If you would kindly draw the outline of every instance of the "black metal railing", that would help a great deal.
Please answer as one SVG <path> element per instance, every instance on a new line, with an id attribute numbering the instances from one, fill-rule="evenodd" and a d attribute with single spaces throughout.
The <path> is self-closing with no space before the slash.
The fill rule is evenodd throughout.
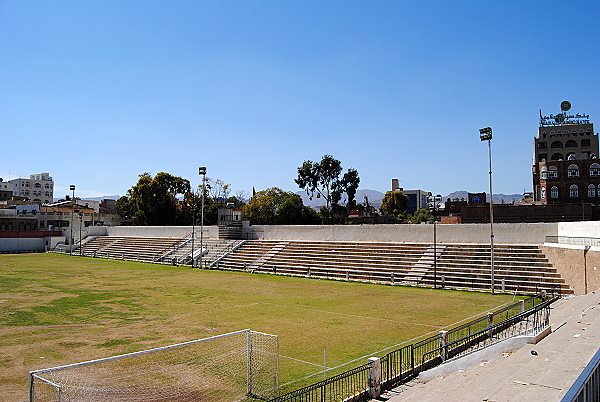
<path id="1" fill-rule="evenodd" d="M 368 391 L 369 385 L 368 380 L 369 364 L 365 364 L 340 374 L 316 383 L 272 399 L 270 402 L 297 401 L 306 401 L 335 402 L 347 400 L 359 401 L 368 400 Z"/>
<path id="2" fill-rule="evenodd" d="M 596 401 L 600 400 L 600 350 L 599 348 L 593 357 L 583 371 L 563 398 L 561 402 L 581 402 Z"/>
<path id="3" fill-rule="evenodd" d="M 449 359 L 463 355 L 516 335 L 534 332 L 547 327 L 549 323 L 550 305 L 559 298 L 556 294 L 551 297 L 541 294 L 506 306 L 487 315 L 448 330 L 444 337 L 438 334 L 392 351 L 380 358 L 381 368 L 381 387 L 386 390 L 403 383 L 415 377 L 421 372 L 434 367 Z M 369 363 L 330 378 L 288 393 L 273 399 L 269 402 L 298 401 L 319 401 L 323 402 L 349 400 L 357 401 L 368 399 L 369 381 Z"/>

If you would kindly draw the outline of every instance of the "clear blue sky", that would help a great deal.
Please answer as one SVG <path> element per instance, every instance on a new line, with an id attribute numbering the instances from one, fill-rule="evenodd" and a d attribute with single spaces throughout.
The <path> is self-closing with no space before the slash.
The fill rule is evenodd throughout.
<path id="1" fill-rule="evenodd" d="M 360 172 L 361 188 L 386 191 L 395 176 L 405 188 L 419 188 L 444 194 L 454 190 L 487 191 L 487 145 L 479 141 L 478 128 L 493 126 L 494 192 L 516 193 L 531 189 L 532 142 L 537 129 L 539 107 L 547 114 L 558 112 L 561 100 L 571 100 L 574 112 L 589 113 L 593 122 L 600 126 L 600 7 L 598 2 L 511 1 L 500 2 L 398 1 L 68 1 L 0 1 L 0 177 L 8 179 L 48 170 L 56 181 L 56 196 L 67 194 L 69 184 L 76 184 L 81 196 L 124 194 L 140 173 L 164 171 L 199 182 L 197 167 L 206 164 L 209 176 L 231 182 L 234 192 L 275 186 L 296 191 L 296 169 L 306 159 L 317 160 L 329 153 Z"/>

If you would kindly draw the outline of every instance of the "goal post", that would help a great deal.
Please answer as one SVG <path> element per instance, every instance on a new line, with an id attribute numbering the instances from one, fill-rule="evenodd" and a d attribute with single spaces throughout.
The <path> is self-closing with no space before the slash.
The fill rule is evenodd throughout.
<path id="1" fill-rule="evenodd" d="M 172 345 L 30 372 L 30 402 L 65 401 L 114 401 L 118 400 L 137 401 L 207 401 L 242 400 L 247 398 L 270 399 L 277 396 L 279 383 L 278 340 L 277 336 L 248 329 Z"/>

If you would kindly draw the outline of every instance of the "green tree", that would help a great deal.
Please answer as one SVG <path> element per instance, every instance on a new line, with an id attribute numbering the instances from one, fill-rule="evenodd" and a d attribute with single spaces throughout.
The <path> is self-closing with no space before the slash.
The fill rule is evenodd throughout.
<path id="1" fill-rule="evenodd" d="M 348 197 L 347 203 L 350 208 L 353 205 L 360 180 L 358 173 L 355 169 L 349 169 L 341 178 L 342 169 L 341 162 L 330 155 L 324 155 L 320 162 L 315 162 L 307 160 L 297 169 L 298 175 L 295 181 L 301 189 L 305 190 L 311 200 L 314 196 L 321 197 L 325 200 L 327 209 L 330 209 L 332 205 L 337 205 L 341 199 L 342 194 L 346 193 Z"/>
<path id="2" fill-rule="evenodd" d="M 382 200 L 381 205 L 379 209 L 383 215 L 393 216 L 399 218 L 405 212 L 407 205 L 408 201 L 408 197 L 401 191 L 398 190 L 394 191 L 387 191 L 384 196 Z"/>
<path id="3" fill-rule="evenodd" d="M 181 212 L 181 207 L 177 198 L 178 195 L 183 195 L 190 192 L 190 184 L 188 180 L 161 171 L 152 178 L 149 173 L 144 173 L 140 175 L 136 184 L 128 190 L 127 197 L 128 201 L 122 200 L 120 212 L 126 213 L 134 224 L 141 225 L 171 225 L 177 223 L 177 217 Z"/>
<path id="4" fill-rule="evenodd" d="M 415 223 L 432 222 L 434 218 L 432 214 L 426 209 L 425 208 L 421 208 L 416 211 L 413 215 L 409 217 L 409 219 L 411 223 Z"/>
<path id="5" fill-rule="evenodd" d="M 310 208 L 303 205 L 302 200 L 300 196 L 291 192 L 286 192 L 278 188 L 274 187 L 266 190 L 260 191 L 244 206 L 244 217 L 254 224 L 288 224 L 292 225 L 297 224 L 314 224 L 318 223 L 319 219 L 315 211 Z"/>

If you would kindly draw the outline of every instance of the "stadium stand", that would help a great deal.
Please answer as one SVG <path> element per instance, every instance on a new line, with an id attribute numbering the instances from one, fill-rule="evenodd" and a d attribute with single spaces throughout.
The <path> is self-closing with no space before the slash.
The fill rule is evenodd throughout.
<path id="1" fill-rule="evenodd" d="M 92 257 L 132 260 L 172 264 L 186 264 L 191 265 L 192 244 L 191 235 L 184 238 L 117 236 L 99 236 L 83 243 L 81 247 L 82 255 Z M 207 238 L 203 240 L 203 259 L 207 265 L 218 259 L 225 253 L 229 252 L 239 241 L 231 240 L 219 240 Z M 197 261 L 200 255 L 200 242 L 197 236 L 194 243 L 194 255 Z"/>
<path id="2" fill-rule="evenodd" d="M 435 276 L 434 271 L 434 247 L 430 244 L 414 243 L 337 242 L 253 240 L 244 242 L 237 250 L 226 255 L 219 261 L 218 268 L 223 269 L 254 271 L 288 275 L 363 281 L 420 286 L 433 286 L 435 281 L 438 287 L 481 290 L 490 288 L 490 246 L 474 244 L 444 244 L 436 246 Z M 509 245 L 495 245 L 495 286 L 498 291 L 530 293 L 559 290 L 563 293 L 573 293 L 564 280 L 536 245 Z"/>

